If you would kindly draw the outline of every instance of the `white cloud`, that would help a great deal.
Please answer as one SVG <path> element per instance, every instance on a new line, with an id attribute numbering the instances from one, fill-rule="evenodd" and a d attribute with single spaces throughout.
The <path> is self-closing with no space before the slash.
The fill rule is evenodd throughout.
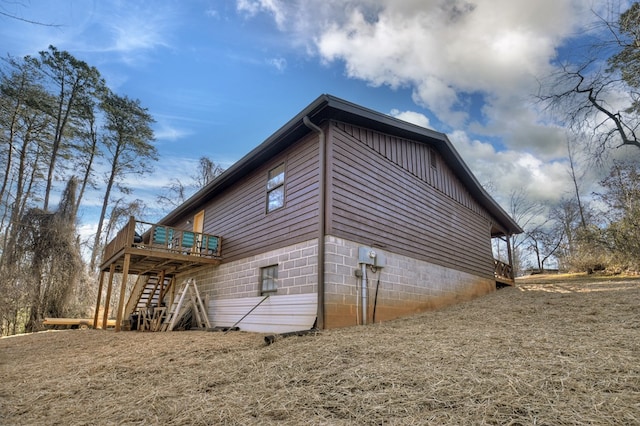
<path id="1" fill-rule="evenodd" d="M 458 102 L 458 95 L 455 90 L 444 81 L 439 78 L 427 76 L 421 82 L 417 82 L 414 88 L 412 98 L 416 104 L 433 111 L 439 118 L 443 120 L 453 127 L 458 127 L 463 125 L 469 118 L 468 113 L 461 111 L 454 111 L 453 109 Z"/>
<path id="2" fill-rule="evenodd" d="M 481 184 L 491 186 L 495 192 L 493 194 L 503 206 L 507 206 L 509 194 L 520 191 L 524 192 L 532 202 L 549 205 L 568 195 L 568 192 L 572 187 L 567 161 L 563 159 L 555 161 L 548 161 L 529 153 L 511 150 L 498 151 L 489 143 L 470 138 L 464 131 L 456 131 L 449 134 L 450 139 Z"/>
<path id="3" fill-rule="evenodd" d="M 284 72 L 287 66 L 287 62 L 285 58 L 281 57 L 276 57 L 278 58 L 271 58 L 267 60 L 267 64 L 275 69 L 279 72 Z"/>
<path id="4" fill-rule="evenodd" d="M 192 132 L 188 130 L 178 128 L 167 123 L 159 123 L 155 126 L 154 133 L 156 140 L 160 141 L 165 140 L 172 141 L 176 141 L 184 138 L 192 134 Z"/>
<path id="5" fill-rule="evenodd" d="M 135 3 L 125 2 L 107 5 L 103 5 L 97 10 L 93 21 L 87 24 L 94 27 L 91 32 L 95 38 L 96 28 L 102 28 L 100 40 L 81 38 L 77 40 L 74 50 L 85 50 L 91 52 L 100 52 L 118 55 L 120 61 L 132 66 L 149 62 L 149 53 L 160 48 L 171 49 L 171 35 L 174 29 L 179 25 L 180 17 L 180 10 L 168 4 L 152 2 Z"/>
<path id="6" fill-rule="evenodd" d="M 251 17 L 254 16 L 260 12 L 265 12 L 271 14 L 279 28 L 283 28 L 286 18 L 286 13 L 287 15 L 285 4 L 277 0 L 237 0 L 237 10 Z"/>
<path id="7" fill-rule="evenodd" d="M 430 123 L 428 118 L 423 114 L 417 112 L 411 111 L 401 111 L 397 109 L 393 109 L 390 111 L 390 115 L 401 120 L 426 128 L 430 128 Z"/>
<path id="8" fill-rule="evenodd" d="M 344 61 L 348 76 L 365 80 L 374 85 L 405 86 L 412 87 L 416 103 L 429 109 L 441 119 L 455 127 L 462 125 L 466 115 L 460 111 L 461 93 L 488 93 L 487 103 L 517 94 L 526 99 L 536 83 L 535 77 L 548 71 L 558 43 L 574 30 L 580 10 L 574 2 L 550 0 L 532 3 L 514 2 L 510 0 L 480 0 L 476 2 L 431 0 L 419 2 L 407 0 L 387 2 L 374 19 L 366 17 L 366 8 L 354 6 L 346 22 L 334 22 L 317 35 L 318 52 L 325 61 Z"/>
<path id="9" fill-rule="evenodd" d="M 128 53 L 143 50 L 153 49 L 159 47 L 167 47 L 168 43 L 165 39 L 165 29 L 168 25 L 164 16 L 156 14 L 150 15 L 142 14 L 145 13 L 139 10 L 140 14 L 124 13 L 115 19 L 106 23 L 114 36 L 112 40 L 111 46 L 107 49 L 123 53 Z"/>
<path id="10" fill-rule="evenodd" d="M 591 1 L 571 0 L 543 0 L 528 3 L 509 0 L 386 0 L 328 0 L 321 2 L 270 0 L 238 0 L 237 9 L 249 17 L 261 13 L 271 15 L 281 30 L 292 33 L 293 43 L 305 45 L 325 63 L 343 63 L 347 76 L 365 81 L 375 87 L 385 85 L 394 88 L 411 88 L 415 104 L 427 109 L 452 129 L 469 128 L 481 134 L 503 138 L 503 143 L 515 149 L 525 145 L 531 150 L 552 157 L 557 156 L 557 129 L 547 129 L 531 102 L 531 95 L 536 92 L 539 77 L 550 72 L 559 46 L 587 21 L 594 19 Z M 470 111 L 465 99 L 471 94 L 481 97 L 485 105 L 479 111 L 484 115 L 478 119 L 478 111 Z"/>

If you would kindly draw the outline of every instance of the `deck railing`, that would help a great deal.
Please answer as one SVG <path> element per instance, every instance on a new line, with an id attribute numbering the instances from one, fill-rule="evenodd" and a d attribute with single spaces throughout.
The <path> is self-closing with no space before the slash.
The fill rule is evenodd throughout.
<path id="1" fill-rule="evenodd" d="M 130 216 L 130 219 L 125 226 L 117 233 L 116 237 L 109 242 L 105 247 L 103 254 L 103 262 L 108 259 L 109 259 L 123 248 L 132 246 L 134 240 L 135 232 L 135 228 L 136 222 L 134 218 Z"/>
<path id="2" fill-rule="evenodd" d="M 128 222 L 106 246 L 103 253 L 103 263 L 126 247 L 137 247 L 155 251 L 188 255 L 193 255 L 216 258 L 221 256 L 221 237 L 209 234 L 190 231 L 158 224 L 135 220 L 132 216 Z"/>
<path id="3" fill-rule="evenodd" d="M 514 279 L 513 270 L 512 266 L 506 263 L 500 261 L 494 258 L 494 275 L 497 280 L 508 281 L 512 282 Z"/>

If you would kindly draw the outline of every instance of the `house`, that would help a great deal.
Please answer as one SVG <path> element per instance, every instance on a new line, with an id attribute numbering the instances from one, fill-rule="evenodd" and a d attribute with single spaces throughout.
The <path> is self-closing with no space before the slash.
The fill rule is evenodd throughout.
<path id="1" fill-rule="evenodd" d="M 523 230 L 483 189 L 445 135 L 394 118 L 329 95 L 322 95 L 257 147 L 156 224 L 132 220 L 106 248 L 102 261 L 97 307 L 108 306 L 115 277 L 121 277 L 116 323 L 117 331 L 133 314 L 154 306 L 170 306 L 186 279 L 194 281 L 212 326 L 229 327 L 235 325 L 245 331 L 284 332 L 311 328 L 332 328 L 382 321 L 470 299 L 494 291 L 497 285 L 513 284 L 509 236 Z M 509 262 L 495 261 L 491 243 L 495 240 L 506 243 Z M 131 292 L 126 288 L 127 276 L 138 276 Z"/>

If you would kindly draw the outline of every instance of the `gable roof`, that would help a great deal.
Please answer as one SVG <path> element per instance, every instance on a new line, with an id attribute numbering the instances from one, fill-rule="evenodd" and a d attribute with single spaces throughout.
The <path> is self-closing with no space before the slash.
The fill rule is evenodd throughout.
<path id="1" fill-rule="evenodd" d="M 314 124 L 318 125 L 327 120 L 341 121 L 399 137 L 428 144 L 434 148 L 443 158 L 445 162 L 468 189 L 472 195 L 498 222 L 508 234 L 517 234 L 523 232 L 519 225 L 505 212 L 480 184 L 455 149 L 445 134 L 418 126 L 352 103 L 325 93 L 315 100 L 277 131 L 220 175 L 163 218 L 159 223 L 169 223 L 193 208 L 206 202 L 241 179 L 247 174 L 273 156 L 312 131 L 302 121 L 306 115 Z"/>

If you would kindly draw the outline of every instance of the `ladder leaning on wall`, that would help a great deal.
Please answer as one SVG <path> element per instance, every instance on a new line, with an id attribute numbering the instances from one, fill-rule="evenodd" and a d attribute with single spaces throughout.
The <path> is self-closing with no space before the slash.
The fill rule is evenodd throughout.
<path id="1" fill-rule="evenodd" d="M 176 295 L 163 324 L 162 331 L 173 331 L 177 323 L 187 312 L 191 308 L 193 312 L 193 318 L 196 321 L 197 327 L 205 329 L 211 328 L 204 304 L 201 298 L 196 285 L 195 279 L 189 278 L 181 284 Z"/>

